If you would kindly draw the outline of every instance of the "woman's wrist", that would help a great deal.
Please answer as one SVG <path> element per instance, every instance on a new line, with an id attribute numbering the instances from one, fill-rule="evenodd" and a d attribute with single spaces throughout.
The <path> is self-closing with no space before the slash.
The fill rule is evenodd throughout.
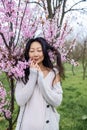
<path id="1" fill-rule="evenodd" d="M 37 73 L 37 69 L 32 67 L 30 67 L 30 73 Z"/>

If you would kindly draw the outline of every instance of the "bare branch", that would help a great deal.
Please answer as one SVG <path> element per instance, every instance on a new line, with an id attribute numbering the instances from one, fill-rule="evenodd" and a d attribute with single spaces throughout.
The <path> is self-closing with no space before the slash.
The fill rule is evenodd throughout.
<path id="1" fill-rule="evenodd" d="M 44 0 L 42 0 L 44 10 L 45 9 L 46 11 L 46 6 Z"/>
<path id="2" fill-rule="evenodd" d="M 85 2 L 82 0 L 78 2 L 71 6 L 71 8 L 75 7 L 77 5 L 82 2 Z"/>
<path id="3" fill-rule="evenodd" d="M 7 43 L 3 33 L 1 31 L 0 34 L 7 48 L 9 49 L 9 47 Z"/>
<path id="4" fill-rule="evenodd" d="M 4 8 L 5 8 L 4 2 L 5 1 L 1 0 L 2 3 Z"/>
<path id="5" fill-rule="evenodd" d="M 60 21 L 60 25 L 61 25 L 65 14 L 65 10 L 66 2 L 68 1 L 64 0 L 63 3 L 62 9 L 62 13 Z"/>
<path id="6" fill-rule="evenodd" d="M 54 0 L 53 1 L 53 9 L 55 13 L 55 7 Z"/>
<path id="7" fill-rule="evenodd" d="M 70 9 L 69 9 L 66 11 L 64 12 L 66 13 L 72 10 L 80 10 L 78 9 L 73 9 L 73 7 L 74 7 L 80 3 L 84 2 L 86 2 L 82 0 L 78 2 L 71 6 Z M 80 9 L 81 10 L 84 8 Z"/>
<path id="8" fill-rule="evenodd" d="M 37 4 L 43 8 L 43 6 L 38 2 L 34 1 L 32 2 L 28 2 L 29 4 L 34 3 L 32 4 Z"/>
<path id="9" fill-rule="evenodd" d="M 87 12 L 85 9 L 87 8 L 79 8 L 77 9 L 69 9 L 69 10 L 64 13 L 66 13 L 70 11 L 83 11 Z"/>
<path id="10" fill-rule="evenodd" d="M 21 0 L 19 0 L 18 7 L 17 15 L 16 22 L 16 27 L 15 32 L 15 36 L 16 38 L 17 30 L 18 21 L 19 9 L 20 6 Z"/>
<path id="11" fill-rule="evenodd" d="M 52 9 L 51 4 L 51 0 L 47 0 L 47 3 L 49 15 L 48 17 L 52 19 L 53 17 Z"/>

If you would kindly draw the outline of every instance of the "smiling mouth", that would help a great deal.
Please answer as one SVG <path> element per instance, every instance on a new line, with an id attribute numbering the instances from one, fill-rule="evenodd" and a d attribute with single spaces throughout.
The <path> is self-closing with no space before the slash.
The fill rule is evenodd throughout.
<path id="1" fill-rule="evenodd" d="M 33 60 L 38 61 L 40 59 L 35 59 Z"/>

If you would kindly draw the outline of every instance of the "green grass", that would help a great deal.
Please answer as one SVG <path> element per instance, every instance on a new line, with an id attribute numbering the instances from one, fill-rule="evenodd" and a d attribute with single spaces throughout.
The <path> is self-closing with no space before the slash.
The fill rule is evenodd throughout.
<path id="1" fill-rule="evenodd" d="M 62 84 L 63 90 L 63 101 L 61 105 L 58 109 L 58 111 L 59 111 L 61 115 L 60 126 L 60 130 L 87 130 L 87 77 L 84 81 L 82 78 L 82 70 L 81 66 L 75 68 L 75 75 L 73 75 L 71 70 L 71 66 L 67 64 L 65 67 L 66 69 L 66 77 L 65 82 L 64 80 Z M 83 116 L 86 116 L 86 119 L 83 119 Z"/>
<path id="2" fill-rule="evenodd" d="M 81 65 L 77 67 L 76 66 L 74 70 L 75 74 L 76 75 L 73 75 L 71 69 L 71 65 L 67 64 L 65 64 L 65 68 L 66 76 L 65 80 L 62 82 L 63 92 L 63 99 L 62 103 L 58 109 L 57 109 L 61 116 L 60 125 L 60 130 L 87 130 L 87 76 L 86 74 L 86 78 L 84 81 L 82 78 L 82 67 Z M 6 130 L 7 125 L 8 125 L 6 121 L 5 122 L 4 118 L 0 118 L 0 130 Z M 4 81 L 6 89 L 8 88 L 7 82 L 5 81 Z M 17 109 L 17 106 L 14 107 Z M 16 115 L 16 110 L 15 113 Z"/>

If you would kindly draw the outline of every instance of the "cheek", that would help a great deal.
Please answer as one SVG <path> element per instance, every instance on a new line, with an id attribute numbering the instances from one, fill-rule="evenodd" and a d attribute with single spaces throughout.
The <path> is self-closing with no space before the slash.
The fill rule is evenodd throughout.
<path id="1" fill-rule="evenodd" d="M 30 53 L 29 52 L 29 57 L 32 58 L 34 56 Z"/>
<path id="2" fill-rule="evenodd" d="M 42 53 L 41 59 L 44 60 L 44 55 Z"/>
<path id="3" fill-rule="evenodd" d="M 42 51 L 40 54 L 41 57 L 44 57 L 44 55 Z"/>
<path id="4" fill-rule="evenodd" d="M 39 53 L 39 60 L 42 61 L 44 60 L 44 56 L 43 53 Z"/>

